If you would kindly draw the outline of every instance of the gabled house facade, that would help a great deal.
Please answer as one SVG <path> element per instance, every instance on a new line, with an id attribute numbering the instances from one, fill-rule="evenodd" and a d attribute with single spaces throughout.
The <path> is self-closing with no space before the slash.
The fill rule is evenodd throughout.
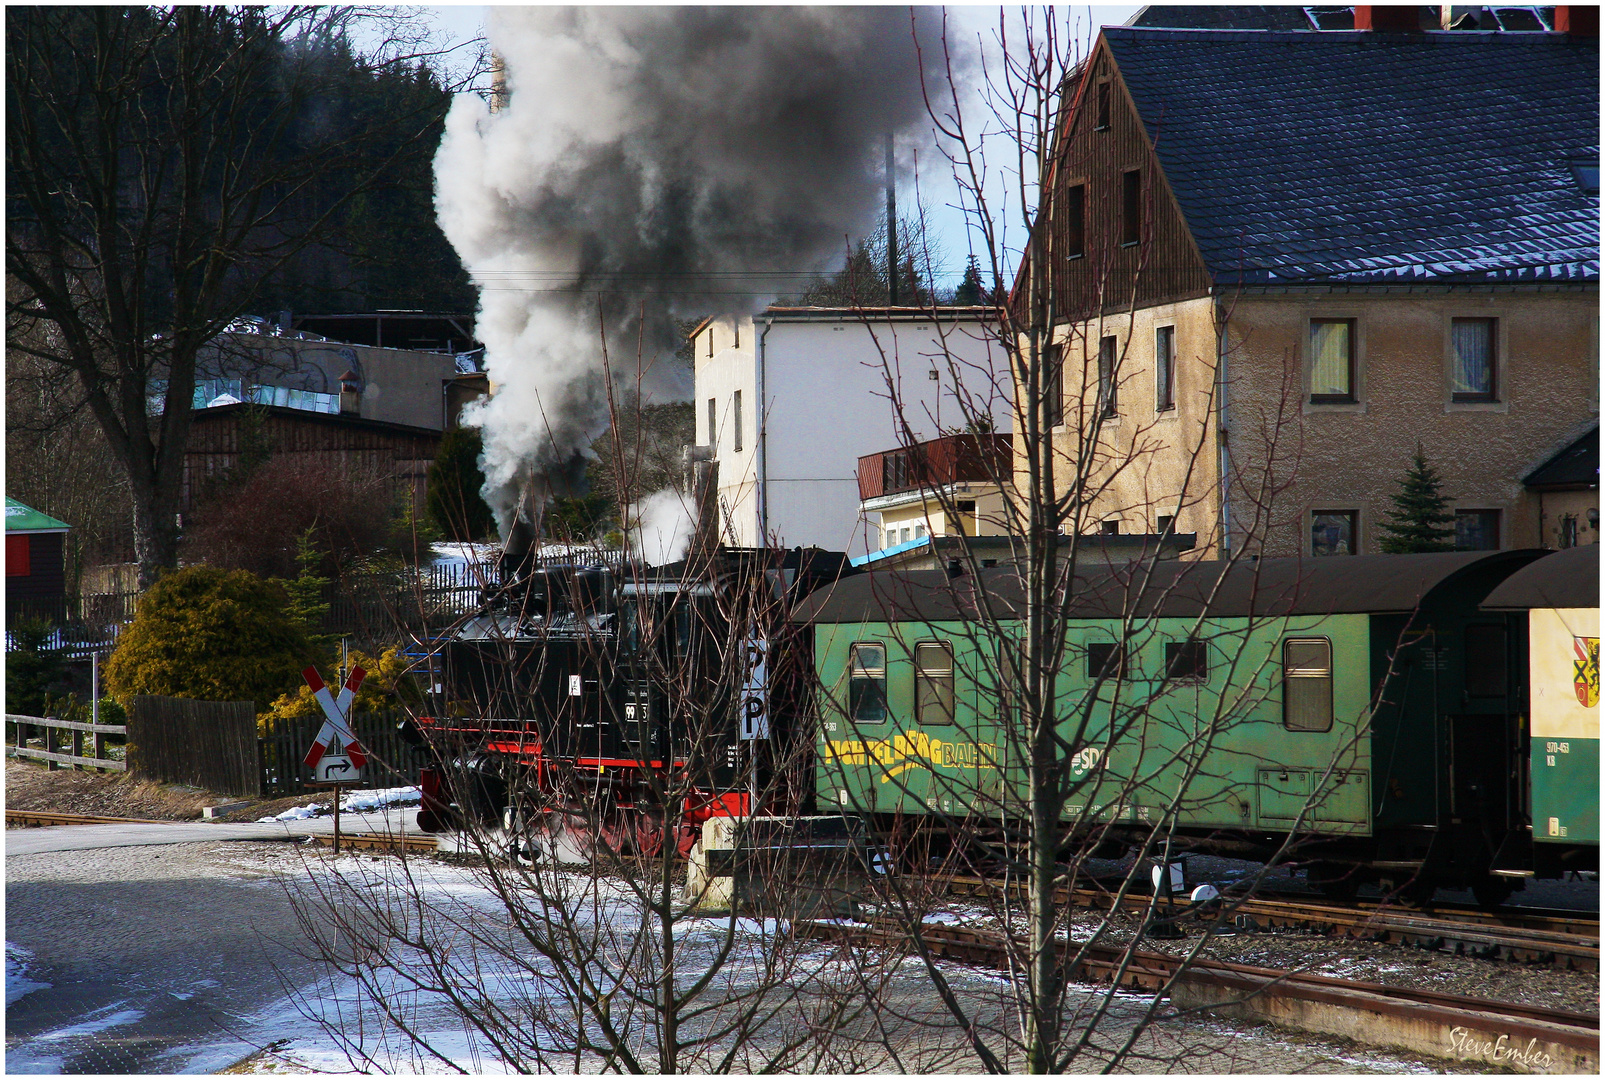
<path id="1" fill-rule="evenodd" d="M 1047 267 L 1067 422 L 1055 446 L 1067 460 L 1086 452 L 1075 433 L 1099 431 L 1092 532 L 1197 532 L 1200 556 L 1241 548 L 1276 556 L 1370 553 L 1418 444 L 1443 476 L 1464 548 L 1532 547 L 1547 541 L 1539 500 L 1522 477 L 1598 413 L 1598 23 L 1558 8 L 1554 23 L 1572 32 L 1485 33 L 1416 30 L 1414 14 L 1389 31 L 1384 9 L 1355 8 L 1355 30 L 1335 33 L 1106 27 L 1067 93 L 1039 225 L 1026 257 Z"/>

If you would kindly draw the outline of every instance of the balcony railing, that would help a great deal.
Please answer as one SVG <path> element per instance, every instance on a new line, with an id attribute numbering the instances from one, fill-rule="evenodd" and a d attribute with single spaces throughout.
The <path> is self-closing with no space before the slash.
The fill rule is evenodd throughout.
<path id="1" fill-rule="evenodd" d="M 858 476 L 861 500 L 958 483 L 988 483 L 1010 472 L 1011 437 L 1006 434 L 952 434 L 915 445 L 859 457 Z"/>

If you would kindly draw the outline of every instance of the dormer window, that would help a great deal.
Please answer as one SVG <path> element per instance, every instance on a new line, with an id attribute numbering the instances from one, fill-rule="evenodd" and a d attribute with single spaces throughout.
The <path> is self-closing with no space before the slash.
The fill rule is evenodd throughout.
<path id="1" fill-rule="evenodd" d="M 1599 195 L 1599 157 L 1597 149 L 1589 151 L 1581 151 L 1570 154 L 1568 160 L 1574 179 L 1580 188 L 1587 194 Z"/>

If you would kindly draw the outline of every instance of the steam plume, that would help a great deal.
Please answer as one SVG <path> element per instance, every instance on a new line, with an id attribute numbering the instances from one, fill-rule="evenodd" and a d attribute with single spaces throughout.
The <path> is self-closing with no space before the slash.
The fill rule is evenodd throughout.
<path id="1" fill-rule="evenodd" d="M 435 164 L 440 223 L 482 291 L 478 328 L 496 395 L 471 419 L 484 427 L 485 495 L 505 535 L 522 497 L 545 497 L 607 425 L 599 327 L 605 323 L 611 359 L 624 387 L 635 388 L 639 339 L 643 396 L 678 399 L 690 389 L 657 358 L 676 347 L 671 315 L 746 308 L 778 290 L 772 272 L 821 269 L 841 256 L 845 234 L 860 234 L 874 214 L 881 177 L 876 152 L 885 131 L 919 129 L 924 109 L 907 8 L 639 8 L 492 8 L 488 35 L 504 62 L 509 97 L 499 112 L 469 94 L 453 104 Z M 923 41 L 936 38 L 931 14 L 919 11 L 914 20 Z"/>

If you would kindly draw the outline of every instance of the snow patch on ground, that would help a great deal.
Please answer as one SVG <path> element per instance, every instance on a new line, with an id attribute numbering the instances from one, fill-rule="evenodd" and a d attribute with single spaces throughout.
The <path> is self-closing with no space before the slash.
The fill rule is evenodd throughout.
<path id="1" fill-rule="evenodd" d="M 6 1003 L 8 1007 L 28 994 L 38 990 L 49 989 L 52 984 L 35 981 L 26 976 L 28 960 L 32 959 L 32 952 L 9 941 L 5 945 L 5 959 Z"/>
<path id="2" fill-rule="evenodd" d="M 391 807 L 418 805 L 421 801 L 421 792 L 414 786 L 349 792 L 341 801 L 341 812 L 370 812 Z M 329 807 L 318 804 L 311 804 L 301 807 L 294 807 L 275 815 L 259 818 L 257 822 L 293 821 L 328 816 L 332 813 Z"/>

